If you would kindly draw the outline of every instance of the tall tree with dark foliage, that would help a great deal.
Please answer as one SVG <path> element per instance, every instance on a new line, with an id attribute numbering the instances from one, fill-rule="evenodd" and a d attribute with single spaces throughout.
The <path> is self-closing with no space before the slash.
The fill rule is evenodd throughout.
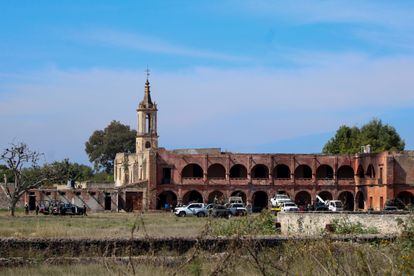
<path id="1" fill-rule="evenodd" d="M 96 130 L 85 144 L 87 153 L 91 162 L 93 162 L 96 170 L 104 170 L 108 173 L 113 173 L 114 160 L 117 153 L 123 152 L 130 153 L 135 152 L 135 139 L 137 134 L 135 130 L 131 130 L 129 126 L 123 124 L 118 121 L 113 121 L 103 130 Z"/>

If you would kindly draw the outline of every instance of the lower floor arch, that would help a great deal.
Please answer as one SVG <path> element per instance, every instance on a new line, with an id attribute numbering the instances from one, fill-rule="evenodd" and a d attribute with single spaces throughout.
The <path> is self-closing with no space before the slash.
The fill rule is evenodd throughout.
<path id="1" fill-rule="evenodd" d="M 188 192 L 183 196 L 182 203 L 185 205 L 192 203 L 203 203 L 203 197 L 201 193 L 195 190 L 193 190 Z"/>
<path id="2" fill-rule="evenodd" d="M 231 196 L 236 196 L 241 197 L 243 202 L 246 204 L 247 204 L 246 200 L 247 200 L 246 192 L 245 194 L 243 191 L 238 190 L 233 192 L 232 191 Z"/>
<path id="3" fill-rule="evenodd" d="M 225 203 L 225 198 L 224 194 L 220 191 L 216 191 L 218 190 L 211 192 L 208 197 L 208 203 L 223 204 Z"/>
<path id="4" fill-rule="evenodd" d="M 414 197 L 413 193 L 412 193 L 408 191 L 403 191 L 399 193 L 398 193 L 396 198 L 400 201 L 405 205 L 405 207 L 409 205 L 414 205 Z"/>
<path id="5" fill-rule="evenodd" d="M 323 191 L 319 193 L 318 196 L 322 198 L 322 199 L 326 201 L 327 200 L 332 200 L 333 198 L 332 194 L 330 192 L 326 191 Z"/>
<path id="6" fill-rule="evenodd" d="M 157 198 L 157 204 L 156 209 L 159 210 L 169 210 L 173 208 L 177 205 L 177 197 L 175 193 L 171 191 L 164 191 L 159 194 Z"/>
<path id="7" fill-rule="evenodd" d="M 311 204 L 312 203 L 312 199 L 310 193 L 306 191 L 301 191 L 297 193 L 295 197 L 295 202 L 298 206 L 300 208 L 304 208 Z"/>
<path id="8" fill-rule="evenodd" d="M 362 191 L 358 191 L 356 195 L 356 199 L 357 209 L 360 210 L 364 210 L 365 208 L 365 200 L 364 195 Z"/>
<path id="9" fill-rule="evenodd" d="M 262 191 L 258 191 L 254 193 L 252 197 L 252 211 L 255 212 L 260 212 L 268 207 L 268 196 L 266 192 Z"/>
<path id="10" fill-rule="evenodd" d="M 339 200 L 342 202 L 343 206 L 343 210 L 346 211 L 353 211 L 354 209 L 354 197 L 352 193 L 348 191 L 344 191 L 339 194 L 338 199 Z"/>

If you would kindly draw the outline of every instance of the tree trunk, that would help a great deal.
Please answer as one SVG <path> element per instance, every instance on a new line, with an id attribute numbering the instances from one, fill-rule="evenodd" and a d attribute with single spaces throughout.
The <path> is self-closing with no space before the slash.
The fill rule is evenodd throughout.
<path id="1" fill-rule="evenodd" d="M 15 211 L 17 203 L 17 201 L 16 200 L 12 200 L 9 206 L 10 211 L 10 215 L 13 217 L 15 216 Z"/>

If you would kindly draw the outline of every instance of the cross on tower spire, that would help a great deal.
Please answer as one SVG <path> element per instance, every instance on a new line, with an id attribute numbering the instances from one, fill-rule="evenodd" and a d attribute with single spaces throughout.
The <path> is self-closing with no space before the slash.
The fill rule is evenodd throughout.
<path id="1" fill-rule="evenodd" d="M 145 73 L 146 71 L 147 81 L 150 75 L 150 71 L 148 67 L 148 64 L 147 67 L 145 71 Z"/>

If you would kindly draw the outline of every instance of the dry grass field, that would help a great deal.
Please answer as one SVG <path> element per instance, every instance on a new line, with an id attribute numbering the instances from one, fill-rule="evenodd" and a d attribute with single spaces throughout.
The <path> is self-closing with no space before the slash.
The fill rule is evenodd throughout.
<path id="1" fill-rule="evenodd" d="M 19 238 L 42 237 L 46 237 L 63 238 L 67 237 L 76 238 L 100 238 L 131 237 L 131 231 L 135 223 L 136 227 L 134 233 L 134 237 L 146 236 L 157 237 L 190 237 L 197 236 L 202 230 L 207 220 L 204 218 L 191 217 L 179 218 L 171 213 L 147 213 L 143 214 L 133 213 L 92 213 L 87 216 L 47 216 L 39 214 L 37 217 L 35 214 L 26 215 L 20 211 L 15 218 L 10 217 L 6 211 L 0 211 L 0 237 L 15 237 Z"/>
<path id="2" fill-rule="evenodd" d="M 205 275 L 414 275 L 414 220 L 409 220 L 403 226 L 402 235 L 397 240 L 366 243 L 336 242 L 329 239 L 319 240 L 292 240 L 275 247 L 261 250 L 247 242 L 235 243 L 223 253 L 215 253 L 195 247 L 183 254 L 162 251 L 141 256 L 124 256 L 127 260 L 121 263 L 98 257 L 98 261 L 92 262 L 83 256 L 76 256 L 77 262 L 62 262 L 58 264 L 41 256 L 35 256 L 38 264 L 24 266 L 0 267 L 0 275 L 43 275 L 47 274 L 60 275 Z M 252 235 L 274 233 L 272 226 L 273 217 L 267 213 L 243 218 L 221 219 L 198 218 L 194 217 L 178 218 L 169 213 L 147 213 L 142 215 L 125 213 L 105 213 L 91 214 L 86 217 L 64 217 L 25 215 L 20 212 L 16 218 L 9 217 L 6 212 L 0 212 L 0 237 L 62 237 L 96 238 L 131 237 L 131 230 L 135 227 L 134 236 L 171 237 L 179 237 L 198 236 L 209 225 L 213 235 L 244 234 Z M 131 257 L 146 257 L 145 261 L 136 261 Z M 61 256 L 54 256 L 60 260 Z"/>

